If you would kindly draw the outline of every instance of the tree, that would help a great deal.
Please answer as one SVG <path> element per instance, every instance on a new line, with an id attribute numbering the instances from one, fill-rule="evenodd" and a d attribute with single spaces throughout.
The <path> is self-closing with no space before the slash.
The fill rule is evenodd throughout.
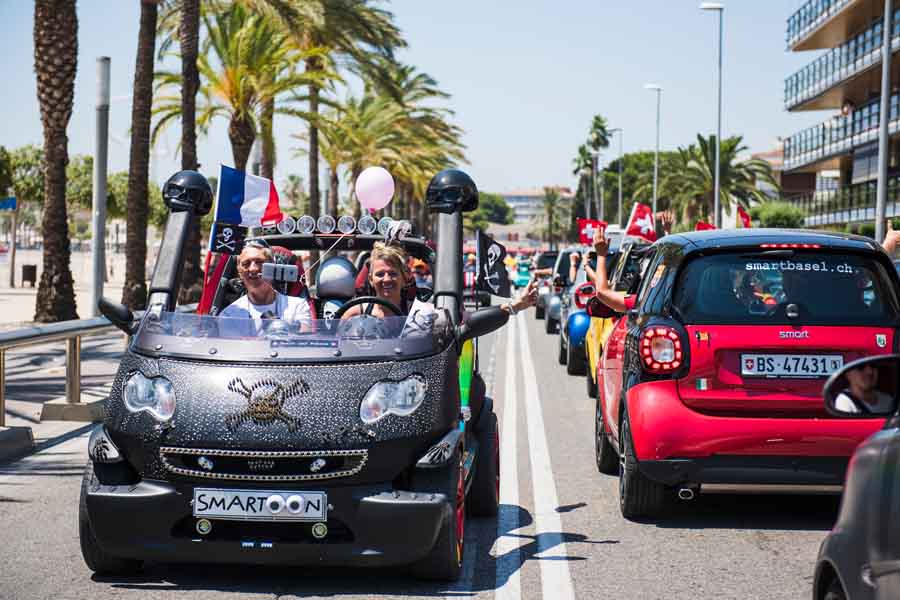
<path id="1" fill-rule="evenodd" d="M 501 224 L 511 224 L 513 221 L 513 210 L 501 195 L 484 192 L 479 192 L 479 204 L 477 212 L 482 213 L 488 222 Z"/>
<path id="2" fill-rule="evenodd" d="M 775 201 L 769 200 L 753 206 L 750 210 L 750 214 L 753 219 L 759 222 L 761 227 L 774 228 L 800 228 L 804 226 L 805 222 L 805 215 L 803 210 L 796 206 L 787 202 Z"/>
<path id="3" fill-rule="evenodd" d="M 77 70 L 78 26 L 75 0 L 35 0 L 34 25 L 34 46 L 37 87 L 44 141 L 43 148 L 43 169 L 45 178 L 42 229 L 43 241 L 43 266 L 36 298 L 35 321 L 46 322 L 77 319 L 73 280 L 70 267 L 70 249 L 66 203 L 66 166 L 68 162 L 67 137 L 66 129 L 71 116 L 74 97 L 74 83 Z"/>
<path id="4" fill-rule="evenodd" d="M 281 197 L 284 205 L 282 208 L 290 211 L 296 214 L 306 214 L 308 211 L 308 197 L 305 191 L 302 177 L 295 174 L 290 174 L 286 178 L 281 187 Z"/>
<path id="5" fill-rule="evenodd" d="M 565 222 L 568 216 L 569 207 L 560 194 L 558 189 L 553 187 L 545 187 L 543 202 L 544 213 L 542 221 L 545 238 L 552 249 L 557 242 L 563 238 L 560 224 Z"/>

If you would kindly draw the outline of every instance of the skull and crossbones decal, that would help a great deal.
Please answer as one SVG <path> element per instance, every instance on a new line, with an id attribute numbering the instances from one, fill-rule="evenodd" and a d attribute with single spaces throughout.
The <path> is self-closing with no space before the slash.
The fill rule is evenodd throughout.
<path id="1" fill-rule="evenodd" d="M 487 249 L 487 261 L 483 268 L 483 274 L 484 280 L 490 287 L 495 295 L 498 293 L 500 288 L 499 274 L 495 271 L 494 266 L 500 258 L 503 252 L 501 248 L 498 244 L 494 243 Z"/>
<path id="2" fill-rule="evenodd" d="M 240 394 L 247 399 L 248 405 L 246 409 L 229 415 L 225 417 L 226 424 L 231 431 L 235 430 L 243 423 L 249 420 L 258 425 L 267 425 L 277 422 L 285 423 L 289 431 L 293 432 L 298 429 L 300 422 L 299 418 L 288 415 L 284 410 L 284 405 L 286 401 L 303 395 L 309 392 L 309 386 L 304 380 L 298 379 L 288 385 L 284 385 L 270 378 L 261 379 L 249 387 L 239 378 L 234 378 L 227 386 L 228 390 Z"/>

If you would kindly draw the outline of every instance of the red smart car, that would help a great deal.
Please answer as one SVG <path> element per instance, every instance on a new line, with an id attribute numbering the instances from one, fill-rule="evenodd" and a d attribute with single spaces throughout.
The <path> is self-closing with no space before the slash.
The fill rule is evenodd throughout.
<path id="1" fill-rule="evenodd" d="M 803 485 L 841 489 L 848 460 L 858 444 L 883 424 L 883 418 L 845 420 L 829 417 L 820 400 L 825 378 L 857 358 L 898 351 L 898 277 L 889 258 L 872 239 L 819 232 L 753 229 L 737 231 L 709 231 L 667 236 L 648 251 L 634 309 L 621 317 L 606 344 L 598 369 L 599 391 L 596 412 L 596 460 L 601 472 L 619 473 L 620 507 L 625 518 L 658 515 L 673 492 L 683 499 L 690 499 L 702 489 L 754 487 L 792 489 Z M 605 316 L 601 306 L 590 303 L 595 316 Z"/>

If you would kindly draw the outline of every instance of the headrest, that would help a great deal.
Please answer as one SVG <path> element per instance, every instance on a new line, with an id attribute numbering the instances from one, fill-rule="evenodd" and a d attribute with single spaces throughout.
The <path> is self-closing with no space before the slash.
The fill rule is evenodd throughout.
<path id="1" fill-rule="evenodd" d="M 356 268 L 348 259 L 342 256 L 333 256 L 322 262 L 316 273 L 316 294 L 321 299 L 337 298 L 346 300 L 352 298 L 355 293 L 355 284 L 357 275 Z"/>

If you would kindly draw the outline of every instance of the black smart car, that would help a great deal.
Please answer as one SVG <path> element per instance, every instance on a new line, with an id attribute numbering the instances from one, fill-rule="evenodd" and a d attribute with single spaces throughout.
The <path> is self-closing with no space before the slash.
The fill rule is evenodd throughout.
<path id="1" fill-rule="evenodd" d="M 185 242 L 195 220 L 211 208 L 188 189 L 165 189 L 170 214 L 149 294 L 148 309 L 136 327 L 127 308 L 102 300 L 102 313 L 133 336 L 114 381 L 103 421 L 90 436 L 88 462 L 81 489 L 79 527 L 82 552 L 88 567 L 97 572 L 119 572 L 137 569 L 143 561 L 374 566 L 407 564 L 420 577 L 453 580 L 461 573 L 466 515 L 495 516 L 498 502 L 499 459 L 497 419 L 478 372 L 475 338 L 504 325 L 508 314 L 496 306 L 465 315 L 462 310 L 462 212 L 477 208 L 477 191 L 466 174 L 454 171 L 439 173 L 428 188 L 428 204 L 435 217 L 436 253 L 421 238 L 403 237 L 399 241 L 409 253 L 433 264 L 435 276 L 429 307 L 428 318 L 339 318 L 352 304 L 381 301 L 370 296 L 347 298 L 334 311 L 337 292 L 347 286 L 321 274 L 356 267 L 339 252 L 366 252 L 380 237 L 361 233 L 263 233 L 259 237 L 289 259 L 301 250 L 322 250 L 317 290 L 283 288 L 308 300 L 315 318 L 299 329 L 278 320 L 229 319 L 212 316 L 241 292 L 231 277 L 236 256 L 224 254 L 211 264 L 202 314 L 177 312 L 175 307 Z"/>

